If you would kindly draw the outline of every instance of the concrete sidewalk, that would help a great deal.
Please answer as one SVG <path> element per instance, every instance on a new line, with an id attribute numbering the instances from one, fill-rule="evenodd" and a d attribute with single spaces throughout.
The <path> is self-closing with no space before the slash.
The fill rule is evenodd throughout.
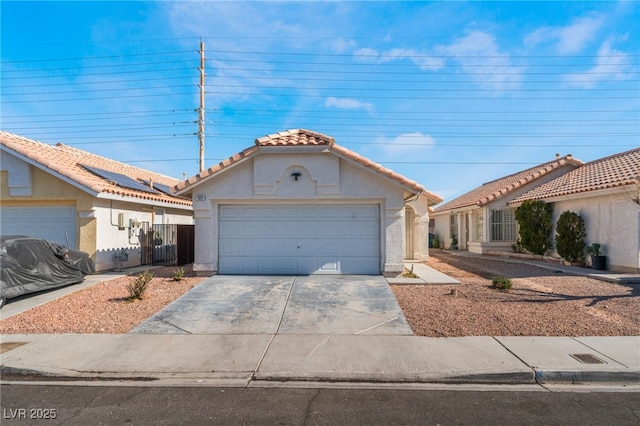
<path id="1" fill-rule="evenodd" d="M 222 386 L 246 386 L 253 382 L 288 381 L 392 383 L 537 384 L 616 384 L 640 388 L 640 337 L 487 337 L 431 338 L 410 336 L 343 335 L 127 335 L 65 334 L 61 335 L 2 335 L 1 374 L 32 374 L 76 379 L 147 380 L 179 379 L 201 381 Z"/>
<path id="2" fill-rule="evenodd" d="M 294 382 L 395 383 L 539 384 L 614 384 L 640 390 L 640 336 L 614 337 L 482 337 L 434 338 L 411 336 L 328 334 L 240 334 L 218 335 L 133 334 L 117 335 L 91 334 L 63 334 L 59 335 L 0 335 L 0 374 L 31 374 L 82 380 L 184 380 L 218 386 L 243 386 L 286 381 Z M 455 284 L 459 282 L 420 263 L 412 263 L 421 284 Z M 63 293 L 78 290 L 77 285 L 46 293 L 43 300 L 22 304 L 11 302 L 0 313 L 5 318 L 26 308 L 60 297 Z M 87 277 L 83 287 L 104 279 L 116 278 L 117 273 Z"/>
<path id="3" fill-rule="evenodd" d="M 453 278 L 426 265 L 417 261 L 407 261 L 404 265 L 406 270 L 414 273 L 418 278 L 391 277 L 387 277 L 388 283 L 394 285 L 419 285 L 423 284 L 440 285 L 457 285 L 461 282 Z"/>

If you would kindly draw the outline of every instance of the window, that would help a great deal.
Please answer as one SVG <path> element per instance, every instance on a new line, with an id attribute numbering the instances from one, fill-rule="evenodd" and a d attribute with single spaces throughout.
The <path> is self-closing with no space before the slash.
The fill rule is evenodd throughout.
<path id="1" fill-rule="evenodd" d="M 516 227 L 514 210 L 510 209 L 504 210 L 491 210 L 491 241 L 516 241 Z"/>
<path id="2" fill-rule="evenodd" d="M 454 237 L 458 238 L 458 231 L 457 216 L 453 215 L 450 215 L 450 237 L 456 236 Z"/>

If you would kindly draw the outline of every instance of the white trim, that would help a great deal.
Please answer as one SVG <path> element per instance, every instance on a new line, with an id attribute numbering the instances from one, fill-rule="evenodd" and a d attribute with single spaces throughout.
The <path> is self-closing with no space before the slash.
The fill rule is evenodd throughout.
<path id="1" fill-rule="evenodd" d="M 190 206 L 179 204 L 175 204 L 167 202 L 157 201 L 139 198 L 138 197 L 126 196 L 120 195 L 103 192 L 96 195 L 96 198 L 131 203 L 148 206 L 172 208 L 182 210 L 192 211 L 194 210 L 192 206 Z"/>

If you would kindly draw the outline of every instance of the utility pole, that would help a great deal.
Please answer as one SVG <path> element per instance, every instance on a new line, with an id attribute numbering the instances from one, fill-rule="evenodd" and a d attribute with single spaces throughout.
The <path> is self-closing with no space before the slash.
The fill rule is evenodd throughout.
<path id="1" fill-rule="evenodd" d="M 198 126 L 199 152 L 199 171 L 201 172 L 205 170 L 204 161 L 205 134 L 204 130 L 205 124 L 205 65 L 204 44 L 201 40 L 200 45 L 200 86 L 200 100 Z"/>

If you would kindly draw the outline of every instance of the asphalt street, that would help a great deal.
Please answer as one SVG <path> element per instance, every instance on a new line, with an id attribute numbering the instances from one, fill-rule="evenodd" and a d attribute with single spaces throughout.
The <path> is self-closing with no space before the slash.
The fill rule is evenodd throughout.
<path id="1" fill-rule="evenodd" d="M 541 387 L 519 388 L 504 386 L 474 390 L 461 390 L 298 388 L 215 388 L 203 387 L 101 386 L 48 385 L 40 384 L 6 384 L 1 386 L 1 425 L 55 425 L 190 424 L 322 425 L 329 424 L 371 425 L 408 424 L 467 425 L 489 424 L 494 425 L 637 425 L 640 421 L 640 392 L 613 392 L 591 391 L 584 387 L 578 392 L 553 392 Z"/>

